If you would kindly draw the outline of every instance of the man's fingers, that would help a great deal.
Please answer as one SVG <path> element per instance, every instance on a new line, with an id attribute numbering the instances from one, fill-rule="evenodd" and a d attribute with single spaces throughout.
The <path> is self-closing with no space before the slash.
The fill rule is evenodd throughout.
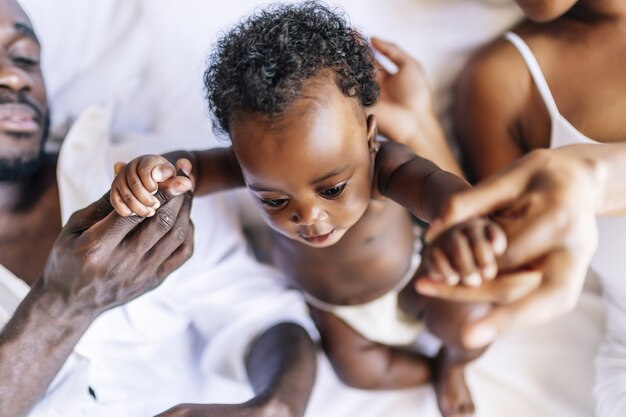
<path id="1" fill-rule="evenodd" d="M 185 239 L 180 246 L 176 249 L 171 254 L 160 266 L 157 271 L 157 278 L 160 282 L 171 273 L 177 269 L 189 259 L 193 253 L 194 247 L 194 226 L 192 222 L 189 222 Z"/>
<path id="2" fill-rule="evenodd" d="M 192 181 L 188 178 L 181 176 L 177 176 L 161 183 L 160 184 L 160 192 L 170 196 L 176 196 L 193 190 L 193 185 Z"/>
<path id="3" fill-rule="evenodd" d="M 510 303 L 516 300 L 523 298 L 534 290 L 540 285 L 542 278 L 540 273 L 536 271 L 517 271 L 519 272 L 504 273 L 499 275 L 497 279 L 483 282 L 480 287 L 457 286 L 453 287 L 445 284 L 426 279 L 421 279 L 416 282 L 416 291 L 425 296 L 444 299 L 452 301 L 469 302 L 490 302 L 499 304 Z"/>
<path id="4" fill-rule="evenodd" d="M 189 239 L 189 233 L 193 234 L 193 229 L 190 225 L 191 196 L 187 194 L 175 198 L 182 203 L 176 217 L 166 233 L 161 235 L 147 254 L 148 259 L 157 264 L 161 265 L 177 251 L 181 245 Z M 174 258 L 165 266 L 170 267 L 174 267 L 178 258 Z M 145 231 L 140 231 L 146 233 L 151 233 L 149 230 Z M 137 236 L 137 239 L 141 240 L 141 236 Z M 159 270 L 159 273 L 164 273 L 165 271 Z"/>
<path id="5" fill-rule="evenodd" d="M 105 195 L 85 208 L 77 211 L 70 217 L 66 227 L 72 233 L 81 233 L 88 229 L 108 215 L 113 211 L 113 207 L 111 204 L 108 191 Z"/>
<path id="6" fill-rule="evenodd" d="M 93 233 L 97 236 L 102 236 L 101 240 L 106 242 L 107 246 L 114 247 L 120 244 L 135 227 L 145 219 L 137 216 L 123 217 L 114 212 L 110 212 L 109 214 L 91 227 L 88 233 Z M 155 195 L 161 203 L 161 207 L 157 211 L 155 216 L 148 218 L 150 222 L 148 229 L 152 232 L 152 236 L 148 240 L 136 240 L 144 243 L 143 253 L 150 248 L 157 242 L 160 237 L 168 231 L 176 218 L 182 204 L 182 200 L 174 201 L 175 197 L 167 193 L 160 192 Z M 142 230 L 147 228 L 142 225 Z"/>

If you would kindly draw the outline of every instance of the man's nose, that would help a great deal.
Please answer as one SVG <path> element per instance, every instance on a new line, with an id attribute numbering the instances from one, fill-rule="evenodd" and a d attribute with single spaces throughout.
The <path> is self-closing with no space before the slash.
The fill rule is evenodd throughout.
<path id="1" fill-rule="evenodd" d="M 311 225 L 321 221 L 325 220 L 328 216 L 327 212 L 320 207 L 316 205 L 314 206 L 301 206 L 293 213 L 292 218 L 293 222 L 299 225 Z"/>
<path id="2" fill-rule="evenodd" d="M 13 65 L 2 64 L 0 70 L 0 87 L 12 90 L 17 93 L 31 88 L 32 82 L 32 78 L 28 73 Z"/>

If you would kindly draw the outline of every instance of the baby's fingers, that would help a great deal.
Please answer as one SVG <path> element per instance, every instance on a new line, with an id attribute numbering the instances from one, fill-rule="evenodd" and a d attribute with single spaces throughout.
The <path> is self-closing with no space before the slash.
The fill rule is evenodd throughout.
<path id="1" fill-rule="evenodd" d="M 113 207 L 118 214 L 123 217 L 128 217 L 134 214 L 131 209 L 127 206 L 122 198 L 120 193 L 116 186 L 114 185 L 110 192 L 110 201 Z"/>
<path id="2" fill-rule="evenodd" d="M 486 229 L 482 224 L 468 227 L 465 231 L 471 245 L 475 263 L 483 280 L 489 280 L 494 279 L 498 271 L 495 252 L 492 243 L 486 235 Z"/>
<path id="3" fill-rule="evenodd" d="M 438 282 L 442 282 L 453 286 L 458 284 L 460 280 L 458 273 L 451 266 L 446 255 L 440 248 L 435 246 L 428 249 L 425 253 L 424 262 L 427 275 L 432 280 Z"/>
<path id="4" fill-rule="evenodd" d="M 153 195 L 158 191 L 158 183 L 166 180 L 176 175 L 174 167 L 168 160 L 161 156 L 157 155 L 150 155 L 139 158 L 137 168 L 137 174 L 144 188 Z M 154 199 L 155 203 L 157 200 L 155 197 Z"/>
<path id="5" fill-rule="evenodd" d="M 128 186 L 127 181 L 128 171 L 134 168 L 132 162 L 128 165 L 123 162 L 117 162 L 114 166 L 115 178 L 114 178 L 110 193 L 110 200 L 114 208 L 119 215 L 126 217 L 136 214 L 144 216 L 150 215 L 150 211 L 135 199 L 131 191 Z"/>
<path id="6" fill-rule="evenodd" d="M 144 157 L 134 159 L 129 163 L 126 169 L 126 181 L 117 185 L 127 205 L 138 215 L 147 216 L 154 214 L 154 210 L 160 205 L 154 194 L 157 188 L 148 183 L 144 183 L 145 178 L 140 175 L 140 166 L 145 159 Z M 136 207 L 141 211 L 134 211 Z M 131 195 L 124 195 L 128 193 Z"/>
<path id="7" fill-rule="evenodd" d="M 497 256 L 501 255 L 506 251 L 508 244 L 507 236 L 502 227 L 493 221 L 489 221 L 485 227 L 485 233 L 490 242 L 494 252 Z"/>

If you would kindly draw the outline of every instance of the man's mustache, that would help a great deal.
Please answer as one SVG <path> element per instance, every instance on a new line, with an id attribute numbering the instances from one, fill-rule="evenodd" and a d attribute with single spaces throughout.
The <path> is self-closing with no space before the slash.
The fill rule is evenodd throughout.
<path id="1" fill-rule="evenodd" d="M 44 120 L 43 114 L 43 110 L 36 104 L 28 99 L 23 93 L 17 93 L 17 94 L 5 91 L 0 91 L 0 105 L 7 104 L 20 104 L 28 106 L 34 111 L 39 122 L 42 123 Z"/>

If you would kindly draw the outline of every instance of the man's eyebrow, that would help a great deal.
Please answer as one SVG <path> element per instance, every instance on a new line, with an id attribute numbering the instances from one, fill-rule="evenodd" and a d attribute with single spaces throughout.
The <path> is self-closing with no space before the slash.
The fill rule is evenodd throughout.
<path id="1" fill-rule="evenodd" d="M 343 166 L 319 177 L 313 180 L 313 181 L 309 184 L 314 185 L 327 179 L 337 175 L 345 171 L 349 166 L 348 164 L 347 164 Z"/>
<path id="2" fill-rule="evenodd" d="M 15 21 L 14 26 L 15 31 L 25 36 L 30 38 L 38 44 L 40 43 L 34 31 L 31 26 L 25 23 L 20 22 L 16 22 Z"/>

